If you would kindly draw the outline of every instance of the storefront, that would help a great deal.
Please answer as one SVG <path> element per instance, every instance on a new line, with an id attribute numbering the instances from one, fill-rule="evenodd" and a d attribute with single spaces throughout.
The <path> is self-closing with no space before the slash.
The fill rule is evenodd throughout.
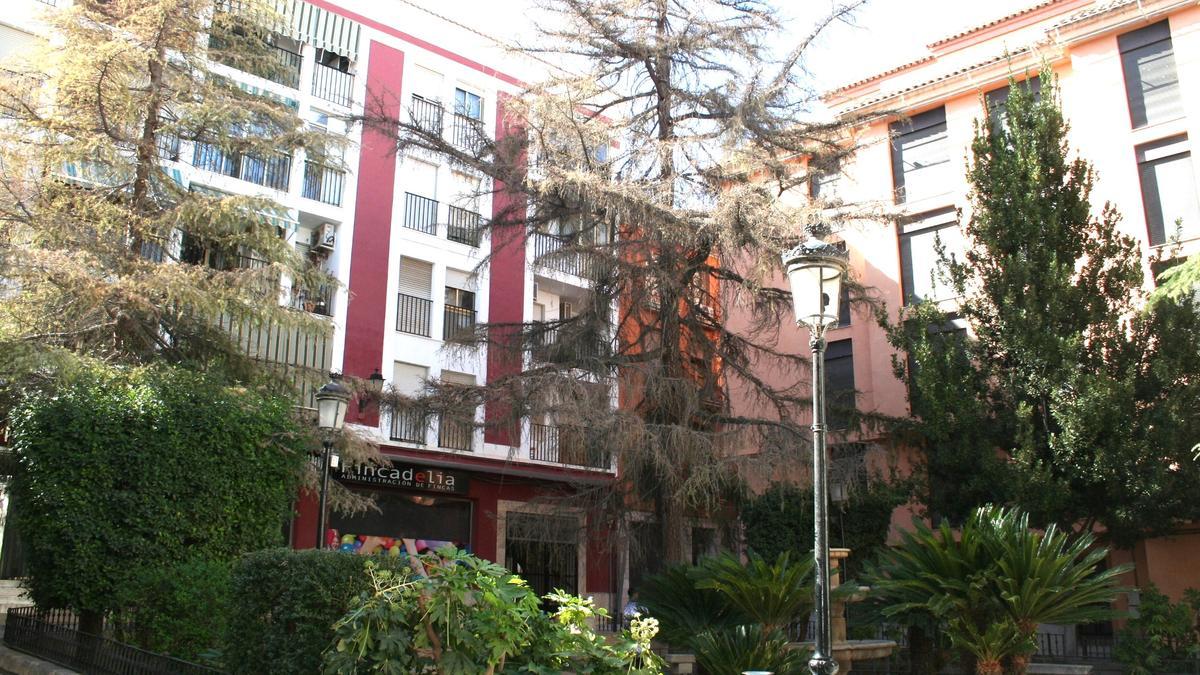
<path id="1" fill-rule="evenodd" d="M 390 452 L 391 464 L 381 467 L 358 467 L 345 471 L 334 471 L 331 477 L 352 491 L 372 499 L 377 508 L 354 515 L 329 512 L 325 541 L 329 547 L 357 554 L 388 555 L 425 552 L 449 544 L 499 563 L 521 575 L 540 596 L 556 588 L 586 596 L 591 594 L 603 607 L 616 600 L 611 588 L 616 557 L 607 542 L 587 537 L 587 515 L 581 510 L 544 497 L 549 493 L 561 493 L 564 483 L 596 478 L 596 474 L 567 475 L 556 467 L 516 467 L 473 457 L 436 458 L 428 456 L 404 456 Z M 301 500 L 291 542 L 298 548 L 312 547 L 316 537 L 315 500 L 307 496 Z"/>

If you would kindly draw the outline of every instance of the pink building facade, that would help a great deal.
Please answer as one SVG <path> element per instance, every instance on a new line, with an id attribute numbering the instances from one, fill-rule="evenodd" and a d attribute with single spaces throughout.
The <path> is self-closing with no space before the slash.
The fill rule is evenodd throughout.
<path id="1" fill-rule="evenodd" d="M 938 259 L 933 244 L 939 238 L 951 253 L 967 246 L 958 224 L 970 217 L 965 176 L 974 125 L 984 119 L 985 106 L 1003 105 L 1010 73 L 1021 80 L 1048 65 L 1058 80 L 1072 148 L 1095 165 L 1098 177 L 1093 195 L 1097 209 L 1107 199 L 1123 214 L 1120 229 L 1142 245 L 1148 289 L 1153 286 L 1152 259 L 1180 259 L 1200 251 L 1200 193 L 1190 151 L 1191 139 L 1200 137 L 1200 9 L 1195 3 L 1173 0 L 1049 0 L 934 42 L 922 58 L 836 89 L 824 97 L 835 116 L 865 116 L 869 120 L 852 130 L 855 154 L 814 182 L 812 198 L 834 209 L 840 203 L 864 206 L 880 216 L 847 224 L 835 234 L 848 247 L 853 277 L 879 294 L 894 321 L 901 307 L 920 298 L 953 306 L 952 292 L 931 279 Z M 857 410 L 889 416 L 909 415 L 905 386 L 893 373 L 894 352 L 873 316 L 849 311 L 829 334 L 829 388 L 857 390 Z M 1112 563 L 1131 562 L 1136 566 L 1126 581 L 1133 587 L 1152 582 L 1176 600 L 1185 588 L 1200 587 L 1200 526 L 1112 553 Z M 861 469 L 882 469 L 890 462 L 903 474 L 910 454 L 885 436 L 848 429 L 831 439 L 832 493 L 836 499 L 839 481 Z M 806 330 L 785 328 L 782 348 L 808 353 Z M 899 508 L 893 517 L 893 534 L 911 521 L 912 511 Z"/>

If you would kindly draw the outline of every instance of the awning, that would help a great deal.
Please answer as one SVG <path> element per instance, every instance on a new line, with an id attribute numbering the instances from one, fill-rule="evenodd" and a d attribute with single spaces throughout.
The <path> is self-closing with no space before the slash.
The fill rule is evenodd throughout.
<path id="1" fill-rule="evenodd" d="M 346 18 L 315 6 L 303 0 L 276 0 L 279 5 L 279 10 L 290 22 L 290 37 L 322 49 L 333 52 L 356 61 L 358 57 L 358 49 L 361 29 L 360 25 Z"/>

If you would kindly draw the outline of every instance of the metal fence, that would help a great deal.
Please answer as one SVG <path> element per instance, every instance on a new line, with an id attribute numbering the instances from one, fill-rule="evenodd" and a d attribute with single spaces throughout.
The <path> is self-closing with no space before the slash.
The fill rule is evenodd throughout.
<path id="1" fill-rule="evenodd" d="M 78 617 L 68 610 L 21 607 L 8 609 L 3 642 L 9 647 L 55 663 L 93 675 L 205 675 L 221 672 L 214 669 L 147 651 L 104 637 L 80 632 Z"/>
<path id="2" fill-rule="evenodd" d="M 465 338 L 472 335 L 476 322 L 476 310 L 469 308 L 446 305 L 444 309 L 443 339 L 448 341 L 458 338 Z"/>
<path id="3" fill-rule="evenodd" d="M 533 235 L 534 247 L 534 264 L 546 268 L 583 278 L 594 278 L 595 274 L 593 260 L 582 251 L 563 253 L 562 249 L 570 244 L 569 239 L 536 231 Z"/>
<path id="4" fill-rule="evenodd" d="M 469 451 L 473 449 L 474 425 L 467 417 L 448 416 L 443 413 L 439 423 L 438 444 L 440 448 Z"/>
<path id="5" fill-rule="evenodd" d="M 440 103 L 414 94 L 411 100 L 409 111 L 411 124 L 429 134 L 441 136 L 443 128 L 444 109 Z"/>
<path id="6" fill-rule="evenodd" d="M 428 418 L 418 410 L 396 410 L 391 413 L 390 436 L 391 440 L 421 444 L 426 442 L 425 434 L 428 428 Z"/>
<path id="7" fill-rule="evenodd" d="M 530 423 L 530 459 L 569 465 L 605 469 L 609 468 L 611 463 L 608 457 L 588 447 L 583 430 L 575 427 Z"/>

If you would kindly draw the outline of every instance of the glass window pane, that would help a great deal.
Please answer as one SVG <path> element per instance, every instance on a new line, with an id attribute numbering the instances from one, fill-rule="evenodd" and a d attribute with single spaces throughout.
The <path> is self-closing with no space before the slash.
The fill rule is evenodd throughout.
<path id="1" fill-rule="evenodd" d="M 1190 154 L 1187 150 L 1163 157 L 1155 157 L 1155 148 L 1164 142 L 1138 147 L 1139 158 L 1144 159 L 1138 164 L 1149 237 L 1151 245 L 1160 245 L 1168 242 L 1178 235 L 1181 240 L 1200 236 L 1200 209 L 1197 202 L 1195 178 Z M 1167 140 L 1171 143 L 1177 143 L 1172 139 Z"/>

